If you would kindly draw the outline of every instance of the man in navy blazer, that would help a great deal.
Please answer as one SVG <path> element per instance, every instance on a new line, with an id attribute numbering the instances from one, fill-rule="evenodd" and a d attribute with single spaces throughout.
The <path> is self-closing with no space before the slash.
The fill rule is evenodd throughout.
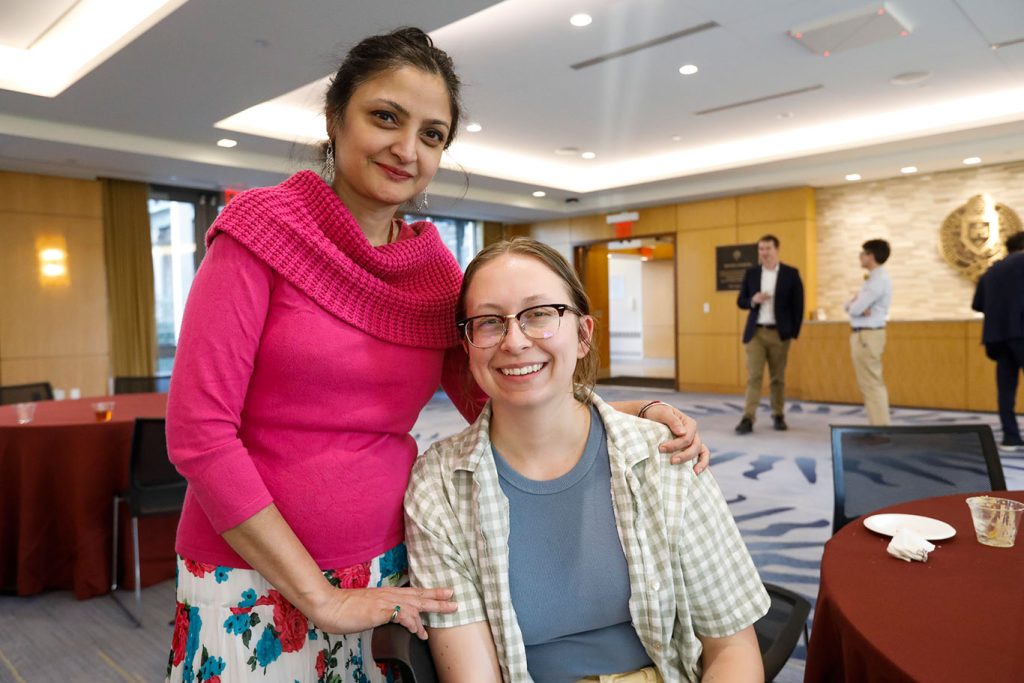
<path id="1" fill-rule="evenodd" d="M 1006 446 L 1019 446 L 1023 445 L 1015 413 L 1015 400 L 1020 371 L 1024 364 L 1024 232 L 1019 232 L 1010 236 L 1006 241 L 1008 256 L 990 267 L 978 282 L 971 308 L 984 314 L 982 338 L 988 357 L 996 361 L 997 401 L 1003 435 L 1002 444 Z"/>
<path id="2" fill-rule="evenodd" d="M 748 377 L 744 414 L 735 431 L 741 435 L 752 432 L 760 399 L 764 366 L 767 361 L 770 377 L 770 393 L 773 427 L 777 430 L 787 430 L 784 414 L 785 369 L 791 340 L 798 337 L 804 313 L 804 290 L 798 270 L 779 261 L 779 239 L 769 233 L 758 240 L 758 259 L 760 265 L 747 270 L 736 302 L 740 308 L 749 311 L 743 337 L 747 355 Z"/>

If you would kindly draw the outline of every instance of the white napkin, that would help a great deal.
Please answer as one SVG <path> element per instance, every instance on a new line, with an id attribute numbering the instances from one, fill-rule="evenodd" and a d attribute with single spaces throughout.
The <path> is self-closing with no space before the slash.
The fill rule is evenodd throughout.
<path id="1" fill-rule="evenodd" d="M 897 531 L 887 548 L 887 552 L 894 557 L 908 562 L 913 561 L 927 562 L 928 553 L 935 549 L 935 545 L 929 542 L 916 532 L 906 528 L 902 528 Z"/>

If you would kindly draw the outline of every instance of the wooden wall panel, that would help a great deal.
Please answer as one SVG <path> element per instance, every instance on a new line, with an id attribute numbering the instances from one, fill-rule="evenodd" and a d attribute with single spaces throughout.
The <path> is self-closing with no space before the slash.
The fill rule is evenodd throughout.
<path id="1" fill-rule="evenodd" d="M 20 384 L 41 381 L 50 381 L 55 389 L 61 389 L 67 392 L 73 388 L 79 388 L 82 397 L 101 396 L 108 394 L 108 379 L 110 375 L 109 353 L 96 355 L 54 356 L 27 358 L 0 359 L 0 376 L 5 384 Z"/>
<path id="2" fill-rule="evenodd" d="M 807 187 L 737 196 L 737 223 L 741 225 L 790 220 L 804 220 L 814 212 L 814 189 Z"/>
<path id="3" fill-rule="evenodd" d="M 569 227 L 571 242 L 575 244 L 614 239 L 615 235 L 614 226 L 607 225 L 604 214 L 598 214 L 569 218 Z"/>
<path id="4" fill-rule="evenodd" d="M 679 333 L 683 335 L 690 334 L 738 334 L 736 307 L 736 292 L 716 292 L 715 251 L 716 246 L 736 243 L 736 229 L 731 227 L 680 233 L 677 239 L 677 272 Z M 708 311 L 703 307 L 708 304 Z"/>
<path id="5" fill-rule="evenodd" d="M 939 322 L 893 321 L 887 325 L 887 342 L 883 365 L 891 405 L 899 406 L 992 412 L 996 411 L 994 371 L 994 363 L 986 358 L 980 344 L 980 321 Z M 799 341 L 791 347 L 787 380 L 796 382 L 800 390 L 793 396 L 806 400 L 858 404 L 863 401 L 855 379 L 850 356 L 850 328 L 845 322 L 811 322 L 805 324 Z M 1018 389 L 1018 410 L 1024 407 L 1024 383 Z"/>
<path id="6" fill-rule="evenodd" d="M 676 230 L 677 220 L 675 205 L 668 205 L 648 208 L 638 210 L 639 220 L 634 223 L 632 230 L 634 236 L 641 236 L 661 234 L 674 234 Z"/>
<path id="7" fill-rule="evenodd" d="M 100 182 L 0 172 L 0 289 L 4 294 L 0 299 L 0 383 L 9 384 L 49 380 L 55 388 L 80 388 L 84 394 L 104 394 L 109 373 L 108 318 L 102 231 L 102 207 Z M 38 273 L 37 238 L 57 237 L 65 241 L 70 282 L 66 285 L 41 284 Z"/>
<path id="8" fill-rule="evenodd" d="M 0 297 L 0 328 L 0 353 L 5 358 L 88 355 L 107 353 L 108 345 L 106 284 L 101 222 L 97 219 L 12 213 L 4 215 L 1 231 L 3 247 L 0 251 L 0 269 L 14 296 Z M 58 236 L 66 242 L 70 285 L 44 285 L 40 283 L 36 247 L 36 237 Z"/>
<path id="9" fill-rule="evenodd" d="M 967 386 L 966 409 L 987 412 L 997 412 L 997 390 L 995 378 L 995 362 L 986 356 L 984 346 L 980 343 L 982 327 L 982 320 L 966 322 L 966 368 Z M 1016 403 L 1017 414 L 1024 413 L 1024 380 L 1019 382 Z"/>
<path id="10" fill-rule="evenodd" d="M 680 334 L 677 361 L 677 373 L 680 389 L 685 391 L 708 390 L 734 393 L 740 387 L 741 375 L 735 352 L 737 340 L 734 335 L 724 334 Z M 699 385 L 705 389 L 696 389 Z"/>
<path id="11" fill-rule="evenodd" d="M 97 218 L 102 218 L 102 200 L 98 182 L 68 178 L 17 173 L 0 171 L 0 213 L 33 213 L 51 216 L 71 216 Z"/>
<path id="12" fill-rule="evenodd" d="M 918 406 L 955 409 L 964 407 L 967 393 L 966 342 L 966 322 L 898 322 L 887 325 L 886 346 L 883 358 L 883 369 L 889 391 L 891 405 Z"/>
<path id="13" fill-rule="evenodd" d="M 795 398 L 828 402 L 847 403 L 857 403 L 861 401 L 861 395 L 857 386 L 852 364 L 849 344 L 850 330 L 848 325 L 837 323 L 805 323 L 799 339 L 791 345 L 787 368 L 787 385 L 792 388 L 791 395 Z"/>
<path id="14" fill-rule="evenodd" d="M 737 220 L 736 197 L 718 199 L 677 205 L 676 225 L 680 232 L 727 226 L 736 226 Z"/>

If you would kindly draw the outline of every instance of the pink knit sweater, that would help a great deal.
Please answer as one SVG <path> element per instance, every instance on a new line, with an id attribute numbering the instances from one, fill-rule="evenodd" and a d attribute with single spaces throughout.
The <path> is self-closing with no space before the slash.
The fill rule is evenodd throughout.
<path id="1" fill-rule="evenodd" d="M 403 226 L 398 243 L 373 249 L 330 188 L 313 174 L 299 174 L 280 186 L 247 193 L 235 199 L 211 230 L 212 243 L 189 293 L 168 401 L 167 430 L 170 459 L 190 482 L 175 547 L 183 557 L 225 566 L 249 567 L 219 536 L 273 502 L 321 568 L 341 567 L 372 558 L 403 540 L 402 500 L 417 446 L 408 431 L 441 381 L 469 420 L 475 418 L 481 401 L 465 396 L 465 360 L 458 346 L 451 346 L 458 270 L 432 225 Z M 405 314 L 410 297 L 424 310 L 401 323 L 391 319 Z M 247 215 L 258 229 L 240 229 Z M 378 296 L 382 301 L 361 302 L 363 296 Z M 429 262 L 445 257 L 447 264 Z"/>

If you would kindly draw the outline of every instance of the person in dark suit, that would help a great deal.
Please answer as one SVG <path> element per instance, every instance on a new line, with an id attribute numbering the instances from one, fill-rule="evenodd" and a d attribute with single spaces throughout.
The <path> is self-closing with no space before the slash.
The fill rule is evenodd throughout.
<path id="1" fill-rule="evenodd" d="M 747 355 L 748 377 L 744 414 L 735 431 L 741 435 L 752 432 L 760 399 L 764 366 L 767 362 L 770 376 L 770 392 L 773 426 L 774 430 L 787 430 L 784 415 L 785 372 L 790 342 L 798 337 L 804 313 L 804 291 L 798 269 L 779 262 L 779 239 L 769 233 L 758 240 L 758 255 L 759 265 L 746 271 L 737 302 L 739 308 L 749 311 L 743 337 Z"/>
<path id="2" fill-rule="evenodd" d="M 1002 444 L 1006 446 L 1024 446 L 1015 415 L 1015 399 L 1020 371 L 1024 365 L 1024 232 L 1017 232 L 1006 240 L 1008 256 L 990 267 L 978 282 L 971 308 L 984 314 L 982 341 L 986 349 L 986 355 L 996 362 L 997 400 L 1003 435 Z"/>

